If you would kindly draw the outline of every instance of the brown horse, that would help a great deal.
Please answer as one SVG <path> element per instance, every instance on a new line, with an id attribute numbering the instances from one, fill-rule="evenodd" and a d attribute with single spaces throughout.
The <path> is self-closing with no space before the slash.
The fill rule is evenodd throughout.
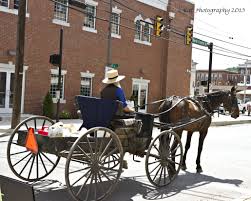
<path id="1" fill-rule="evenodd" d="M 160 122 L 169 124 L 174 125 L 174 130 L 181 138 L 183 130 L 188 131 L 187 138 L 183 160 L 181 169 L 186 170 L 186 158 L 187 152 L 190 147 L 191 139 L 193 132 L 198 131 L 200 135 L 199 139 L 198 152 L 196 162 L 197 166 L 196 168 L 198 173 L 202 172 L 202 168 L 200 164 L 200 159 L 203 146 L 203 143 L 208 131 L 208 127 L 210 126 L 211 122 L 211 116 L 216 109 L 222 104 L 225 109 L 231 114 L 231 117 L 235 118 L 239 117 L 239 110 L 236 95 L 236 91 L 234 87 L 232 87 L 231 91 L 220 91 L 209 93 L 203 96 L 199 96 L 194 100 L 190 98 L 182 98 L 174 97 L 170 99 L 165 100 L 161 105 L 159 109 L 159 118 Z M 175 125 L 183 124 L 183 123 L 188 122 L 192 119 L 196 119 L 201 117 L 204 116 L 206 117 L 194 123 L 183 125 L 185 126 L 175 128 Z M 177 145 L 173 145 L 171 149 L 175 149 Z"/>

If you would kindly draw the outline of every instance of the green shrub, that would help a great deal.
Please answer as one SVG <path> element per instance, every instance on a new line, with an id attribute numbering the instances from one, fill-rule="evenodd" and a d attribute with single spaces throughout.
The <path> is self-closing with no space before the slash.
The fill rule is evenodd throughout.
<path id="1" fill-rule="evenodd" d="M 71 117 L 71 116 L 70 112 L 69 112 L 65 110 L 63 110 L 60 114 L 60 119 L 70 119 Z"/>
<path id="2" fill-rule="evenodd" d="M 49 118 L 53 118 L 53 113 L 54 115 L 53 108 L 53 102 L 52 97 L 49 92 L 48 92 L 44 98 L 43 103 L 43 115 L 49 117 Z"/>

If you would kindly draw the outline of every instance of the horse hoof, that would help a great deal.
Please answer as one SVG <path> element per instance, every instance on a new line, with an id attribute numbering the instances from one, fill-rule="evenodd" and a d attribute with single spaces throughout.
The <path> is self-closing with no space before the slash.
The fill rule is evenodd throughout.
<path id="1" fill-rule="evenodd" d="M 181 165 L 181 168 L 184 172 L 187 168 L 186 165 Z"/>
<path id="2" fill-rule="evenodd" d="M 201 167 L 200 168 L 196 168 L 197 172 L 198 173 L 202 173 L 203 171 Z"/>

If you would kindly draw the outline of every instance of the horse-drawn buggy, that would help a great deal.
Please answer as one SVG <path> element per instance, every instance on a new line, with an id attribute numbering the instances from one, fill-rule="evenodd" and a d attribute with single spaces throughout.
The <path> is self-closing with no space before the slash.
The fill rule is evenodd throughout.
<path id="1" fill-rule="evenodd" d="M 190 100 L 184 99 L 173 104 L 168 108 L 158 114 L 138 113 L 133 117 L 121 117 L 118 112 L 120 105 L 118 101 L 81 96 L 76 96 L 76 101 L 82 115 L 83 123 L 79 132 L 63 137 L 49 137 L 44 129 L 53 126 L 54 121 L 44 116 L 36 116 L 26 119 L 15 128 L 8 142 L 7 155 L 9 165 L 14 174 L 21 179 L 27 181 L 32 182 L 40 180 L 49 175 L 56 167 L 61 157 L 66 158 L 65 173 L 65 180 L 68 191 L 74 199 L 79 201 L 86 200 L 103 200 L 113 191 L 118 182 L 125 164 L 123 158 L 126 152 L 136 156 L 145 157 L 145 167 L 146 175 L 150 183 L 158 187 L 162 187 L 171 183 L 175 178 L 184 162 L 183 157 L 183 150 L 180 137 L 175 131 L 194 123 L 199 122 L 208 117 L 208 114 L 202 112 L 199 118 L 190 119 L 185 123 L 182 121 L 171 123 L 168 121 L 159 122 L 155 121 L 155 117 L 168 114 L 176 108 L 179 108 L 179 104 Z M 152 131 L 154 126 L 161 128 L 162 132 L 154 136 Z M 161 101 L 165 107 L 170 99 Z M 200 104 L 196 102 L 195 105 L 200 109 Z M 81 131 L 83 127 L 86 131 Z"/>

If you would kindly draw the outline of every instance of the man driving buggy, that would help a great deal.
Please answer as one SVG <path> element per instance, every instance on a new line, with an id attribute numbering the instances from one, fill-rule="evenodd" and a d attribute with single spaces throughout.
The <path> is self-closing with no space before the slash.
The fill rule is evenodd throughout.
<path id="1" fill-rule="evenodd" d="M 135 111 L 131 109 L 127 106 L 125 95 L 123 89 L 121 88 L 120 81 L 124 79 L 126 77 L 123 75 L 119 75 L 117 70 L 111 70 L 106 73 L 106 78 L 101 81 L 106 84 L 108 84 L 102 89 L 101 94 L 101 98 L 113 100 L 117 100 L 121 102 L 122 102 L 123 110 L 123 112 L 127 113 L 131 113 Z"/>

